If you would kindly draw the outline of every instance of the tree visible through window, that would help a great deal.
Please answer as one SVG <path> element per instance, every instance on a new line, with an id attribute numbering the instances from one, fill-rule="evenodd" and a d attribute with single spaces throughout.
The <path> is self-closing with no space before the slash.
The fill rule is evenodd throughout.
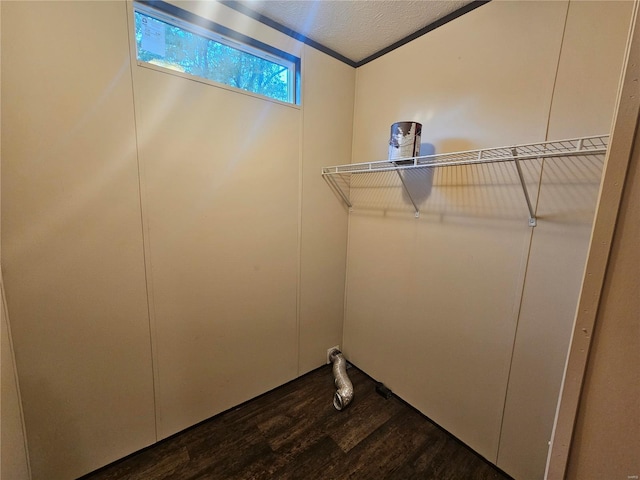
<path id="1" fill-rule="evenodd" d="M 138 5 L 134 11 L 135 19 L 135 33 L 138 60 L 203 78 L 286 102 L 295 103 L 294 85 L 296 72 L 294 63 L 285 59 L 279 59 L 267 54 L 263 55 L 255 49 L 247 48 L 250 52 L 224 43 L 224 38 L 214 40 L 215 34 L 209 35 L 198 27 L 194 28 L 199 34 L 168 21 L 166 14 L 159 15 L 162 20 L 146 11 L 139 11 Z M 175 23 L 184 24 L 182 20 L 176 19 Z"/>

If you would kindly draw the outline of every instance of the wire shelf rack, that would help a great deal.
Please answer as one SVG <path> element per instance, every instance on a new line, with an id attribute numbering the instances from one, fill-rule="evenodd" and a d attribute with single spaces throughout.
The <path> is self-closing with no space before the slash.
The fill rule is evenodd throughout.
<path id="1" fill-rule="evenodd" d="M 545 159 L 581 161 L 588 161 L 595 156 L 603 161 L 607 151 L 609 139 L 608 135 L 594 136 L 500 147 L 430 155 L 392 160 L 387 160 L 323 167 L 322 175 L 350 209 L 355 206 L 350 195 L 352 175 L 373 174 L 383 172 L 396 172 L 399 183 L 413 207 L 416 218 L 420 215 L 419 201 L 408 186 L 405 180 L 411 171 L 430 170 L 434 171 L 439 168 L 446 167 L 475 166 L 489 164 L 513 164 L 513 171 L 521 187 L 529 214 L 529 226 L 536 226 L 535 208 L 532 203 L 527 184 L 523 169 L 530 161 L 541 161 Z"/>

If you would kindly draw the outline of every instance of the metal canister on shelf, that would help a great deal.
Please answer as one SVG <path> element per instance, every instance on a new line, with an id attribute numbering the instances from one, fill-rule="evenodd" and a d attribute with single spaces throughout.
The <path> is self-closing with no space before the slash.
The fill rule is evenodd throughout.
<path id="1" fill-rule="evenodd" d="M 391 127 L 391 133 L 389 143 L 389 160 L 394 160 L 419 156 L 420 150 L 422 124 L 411 121 L 395 122 Z"/>

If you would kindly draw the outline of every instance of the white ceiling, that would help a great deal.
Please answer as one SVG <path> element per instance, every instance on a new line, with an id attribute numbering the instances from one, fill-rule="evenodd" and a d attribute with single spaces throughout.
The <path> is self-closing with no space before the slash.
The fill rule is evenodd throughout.
<path id="1" fill-rule="evenodd" d="M 301 34 L 357 63 L 450 14 L 472 2 L 468 0 L 240 0 L 235 3 L 245 7 Z"/>

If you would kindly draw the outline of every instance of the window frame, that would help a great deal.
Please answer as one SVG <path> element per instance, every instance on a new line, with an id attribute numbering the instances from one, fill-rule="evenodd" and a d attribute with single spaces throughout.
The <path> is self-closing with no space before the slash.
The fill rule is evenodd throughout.
<path id="1" fill-rule="evenodd" d="M 161 71 L 184 78 L 220 87 L 245 94 L 254 95 L 260 98 L 293 106 L 300 106 L 301 100 L 301 59 L 296 56 L 188 11 L 159 0 L 137 0 L 132 3 L 132 42 L 136 61 L 139 66 Z M 288 100 L 284 101 L 261 93 L 248 90 L 201 76 L 185 72 L 181 72 L 139 59 L 138 54 L 138 43 L 135 36 L 136 26 L 135 12 L 140 13 L 194 34 L 275 64 L 281 65 L 289 70 L 288 81 Z"/>

